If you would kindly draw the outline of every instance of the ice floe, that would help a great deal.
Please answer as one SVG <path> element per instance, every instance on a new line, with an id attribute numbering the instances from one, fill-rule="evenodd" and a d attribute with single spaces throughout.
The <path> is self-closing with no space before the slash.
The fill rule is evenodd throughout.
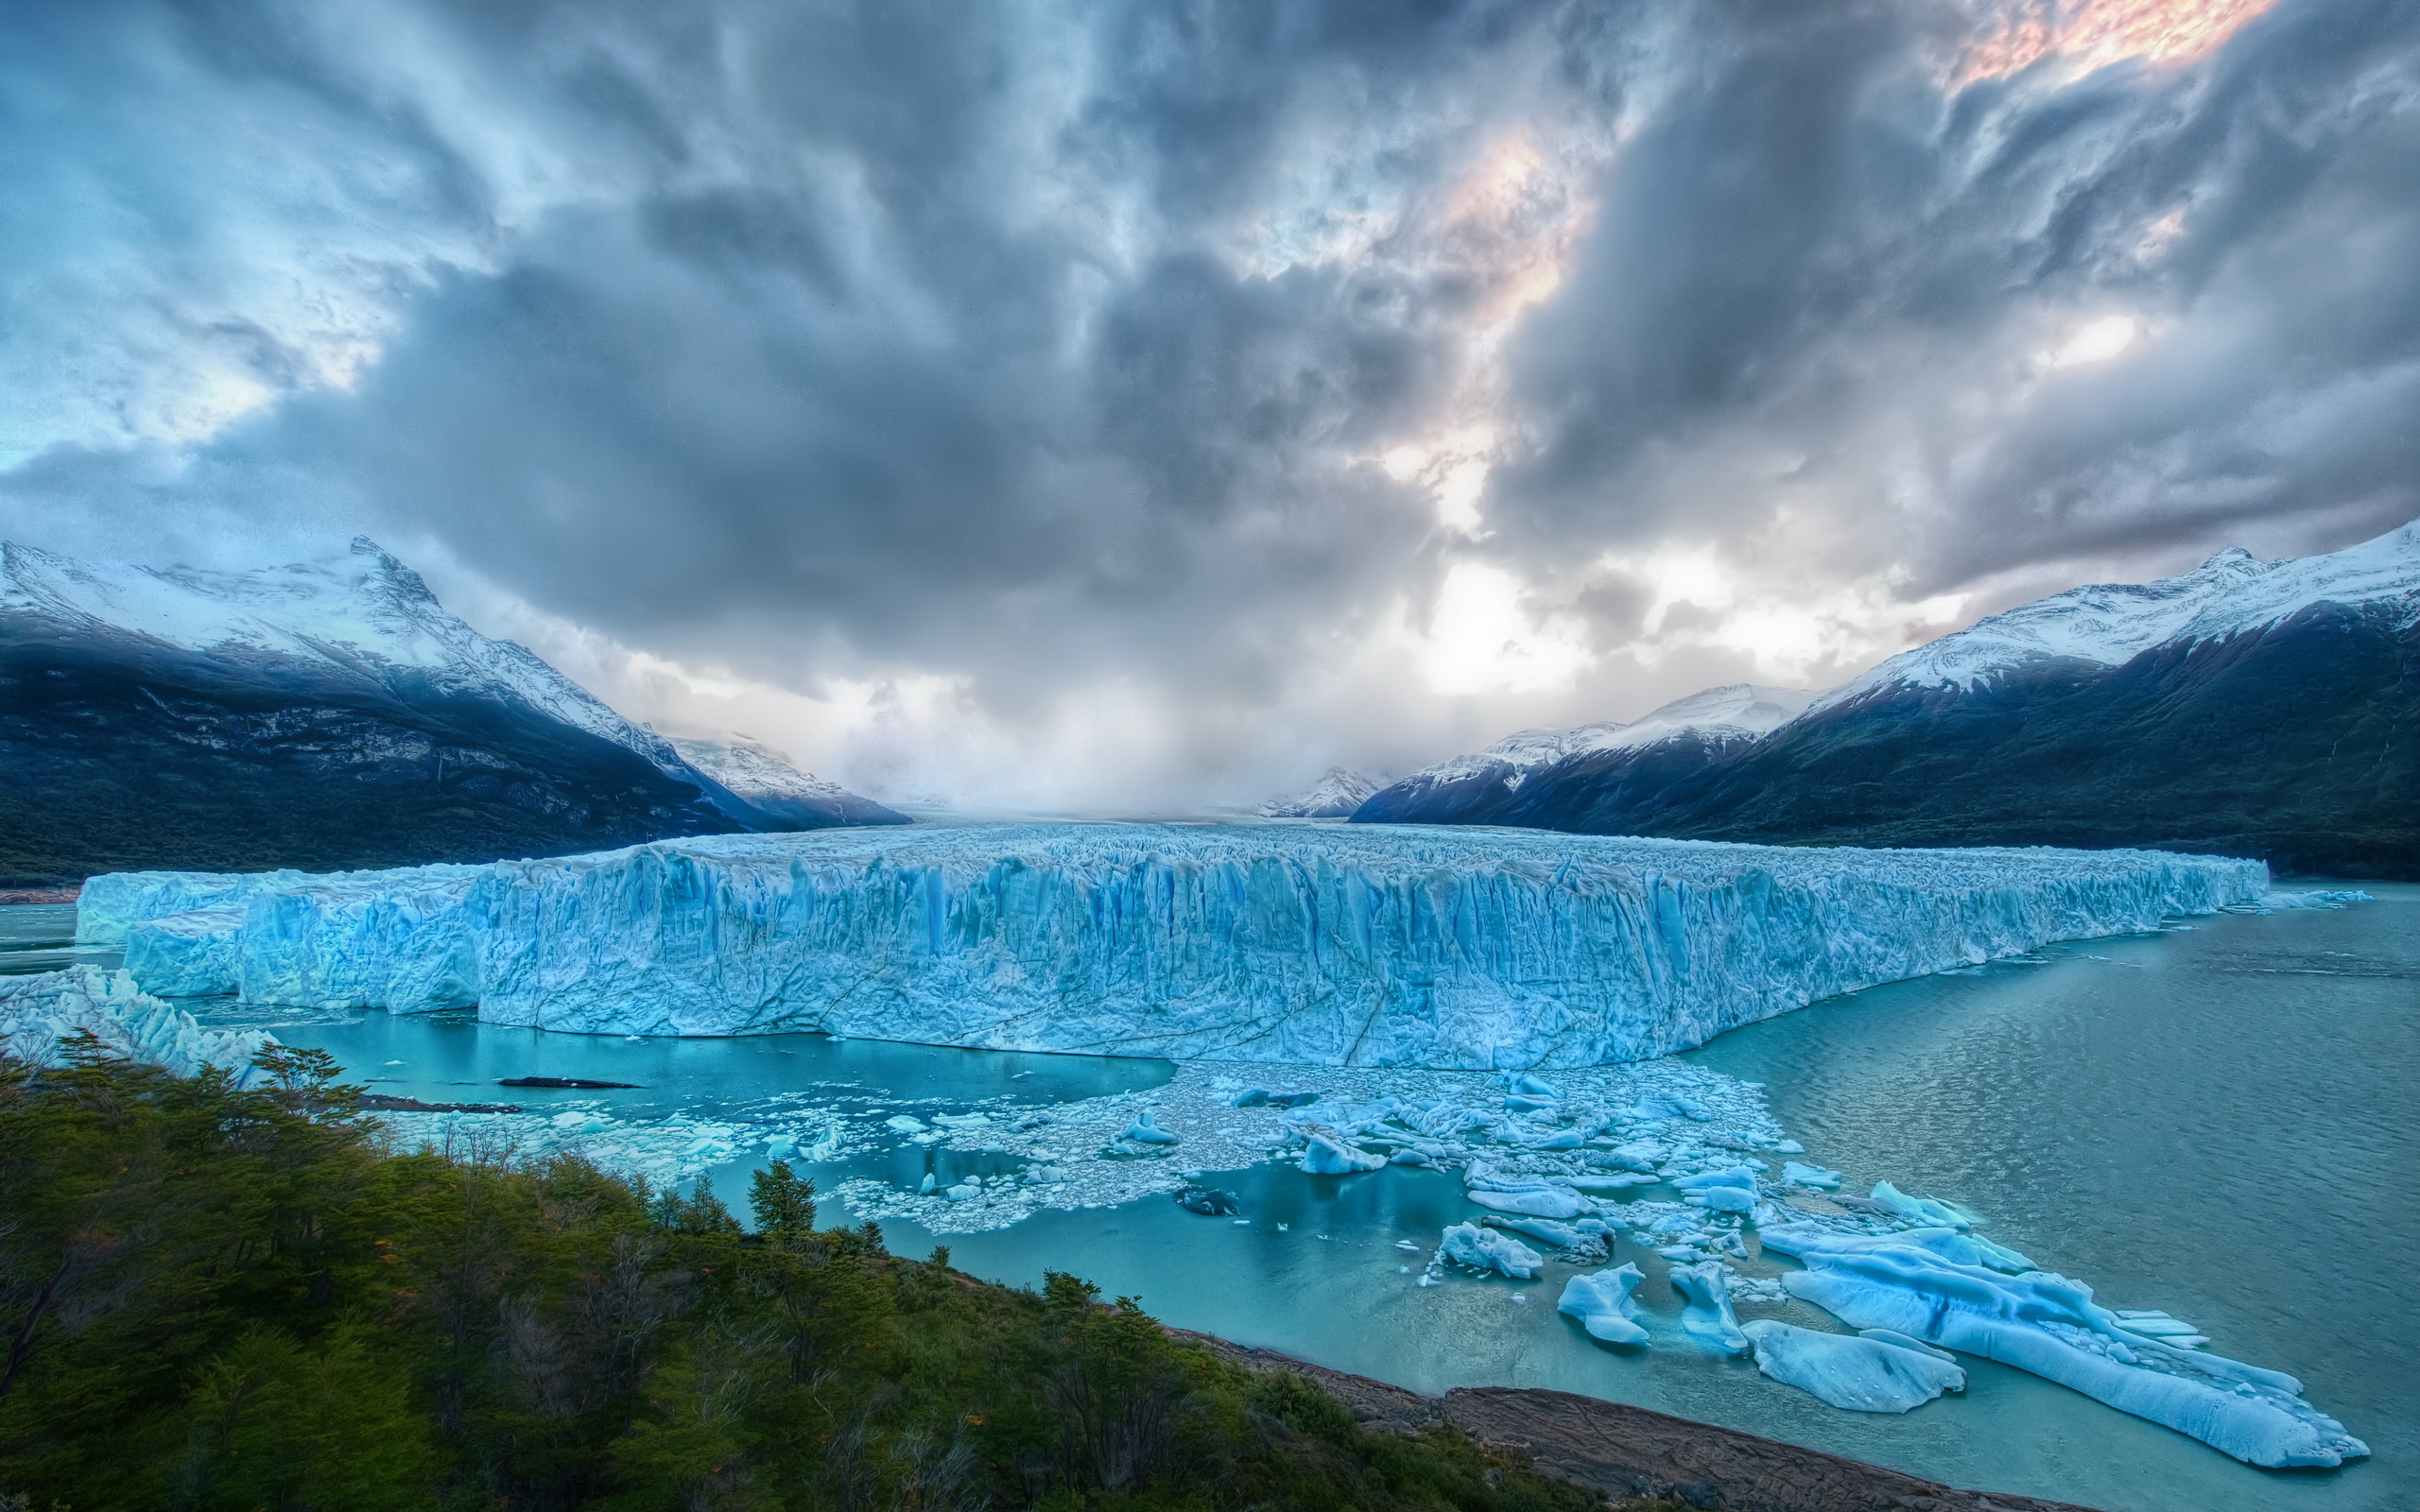
<path id="1" fill-rule="evenodd" d="M 1766 1228 L 1762 1243 L 1800 1260 L 1806 1268 L 1783 1276 L 1788 1290 L 1861 1330 L 1887 1329 L 1936 1346 L 1999 1361 L 2071 1387 L 2109 1405 L 2190 1435 L 2248 1463 L 2269 1467 L 2332 1466 L 2368 1452 L 2339 1422 L 2303 1401 L 2301 1383 L 2290 1376 L 2166 1342 L 2093 1302 L 2091 1287 L 2050 1272 L 2009 1269 L 1963 1247 L 1967 1236 L 1945 1229 L 1858 1235 L 1809 1221 Z"/>
<path id="2" fill-rule="evenodd" d="M 1843 1335 L 1801 1328 L 1772 1319 L 1757 1319 L 1740 1330 L 1753 1347 L 1758 1369 L 1770 1377 L 1809 1392 L 1833 1406 L 1859 1412 L 1905 1413 L 1947 1392 L 1962 1391 L 1966 1377 L 1951 1354 L 1889 1331 L 1873 1330 L 1859 1335 Z"/>
<path id="3" fill-rule="evenodd" d="M 1590 1336 L 1612 1345 L 1644 1346 L 1650 1341 L 1646 1329 L 1636 1321 L 1639 1310 L 1631 1294 L 1644 1278 L 1634 1263 L 1598 1272 L 1575 1274 L 1568 1280 L 1557 1310 L 1579 1319 Z"/>
<path id="4" fill-rule="evenodd" d="M 1709 1261 L 1687 1264 L 1674 1264 L 1668 1273 L 1668 1280 L 1685 1300 L 1681 1325 L 1686 1333 L 1728 1354 L 1747 1353 L 1750 1346 L 1736 1315 L 1727 1280 L 1728 1269 L 1719 1262 Z"/>
<path id="5" fill-rule="evenodd" d="M 1493 1270 L 1513 1280 L 1530 1280 L 1546 1264 L 1544 1256 L 1499 1230 L 1465 1223 L 1445 1228 L 1434 1261 L 1465 1266 L 1475 1270 Z"/>

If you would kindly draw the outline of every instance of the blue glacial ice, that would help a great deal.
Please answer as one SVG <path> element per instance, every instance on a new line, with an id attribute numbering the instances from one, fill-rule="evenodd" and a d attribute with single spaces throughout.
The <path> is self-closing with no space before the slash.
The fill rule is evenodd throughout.
<path id="1" fill-rule="evenodd" d="M 1767 1227 L 1762 1244 L 1798 1258 L 1806 1267 L 1782 1277 L 1788 1290 L 1861 1330 L 1888 1330 L 1944 1348 L 1996 1360 L 2066 1385 L 2112 1406 L 2190 1435 L 2245 1462 L 2272 1468 L 2333 1466 L 2369 1452 L 2338 1422 L 2302 1400 L 2302 1384 L 2289 1375 L 2202 1352 L 2128 1326 L 2128 1319 L 2093 1302 L 2091 1288 L 2050 1272 L 2012 1271 L 1952 1229 L 1855 1235 L 1811 1223 Z"/>
<path id="2" fill-rule="evenodd" d="M 1478 1270 L 1493 1270 L 1514 1280 L 1530 1280 L 1545 1265 L 1545 1257 L 1507 1234 L 1472 1224 L 1460 1224 L 1447 1227 L 1443 1232 L 1440 1246 L 1432 1260 L 1432 1272 L 1441 1262 L 1459 1264 Z"/>
<path id="3" fill-rule="evenodd" d="M 1720 1262 L 1708 1261 L 1691 1264 L 1674 1264 L 1668 1272 L 1668 1280 L 1685 1299 L 1682 1326 L 1685 1332 L 1728 1354 L 1745 1354 L 1751 1346 L 1736 1316 L 1730 1294 L 1728 1268 Z"/>
<path id="4" fill-rule="evenodd" d="M 1907 1412 L 1947 1392 L 1962 1391 L 1966 1378 L 1952 1355 L 1890 1331 L 1870 1331 L 1861 1335 L 1844 1335 L 1804 1329 L 1771 1319 L 1757 1319 L 1741 1329 L 1753 1347 L 1758 1369 L 1773 1379 L 1806 1390 L 1833 1406 L 1855 1411 L 1899 1414 Z"/>
<path id="5" fill-rule="evenodd" d="M 1631 1293 L 1644 1278 L 1634 1263 L 1628 1263 L 1593 1273 L 1576 1274 L 1570 1278 L 1557 1306 L 1559 1311 L 1579 1319 L 1591 1336 L 1606 1343 L 1624 1346 L 1645 1346 L 1650 1334 L 1636 1320 L 1639 1309 Z"/>
<path id="6" fill-rule="evenodd" d="M 95 878 L 79 902 L 79 939 L 141 947 L 137 981 L 231 988 L 250 1003 L 418 1011 L 475 1005 L 484 1021 L 576 1032 L 726 1035 L 819 1028 L 847 1036 L 980 1047 L 1308 1064 L 1492 1068 L 1575 1067 L 1659 1056 L 1835 993 L 2020 953 L 2052 940 L 2135 932 L 2267 896 L 2259 863 L 2132 851 L 1828 850 L 1409 827 L 1034 824 L 691 838 L 584 856 L 326 875 L 130 873 Z M 1544 1111 L 1556 1100 L 1543 1084 L 1512 1092 Z"/>
<path id="7" fill-rule="evenodd" d="M 35 1067 L 60 1064 L 61 1044 L 80 1031 L 88 1032 L 113 1055 L 190 1076 L 212 1065 L 232 1074 L 239 1086 L 251 1084 L 256 1074 L 251 1063 L 257 1052 L 277 1042 L 268 1033 L 253 1030 L 222 1031 L 201 1027 L 188 1011 L 139 989 L 130 972 L 79 965 L 62 971 L 0 979 L 0 1053 Z"/>
<path id="8" fill-rule="evenodd" d="M 1305 1146 L 1298 1167 L 1308 1175 L 1348 1175 L 1380 1170 L 1389 1163 L 1389 1157 L 1361 1149 L 1334 1129 L 1314 1125 L 1304 1130 Z"/>

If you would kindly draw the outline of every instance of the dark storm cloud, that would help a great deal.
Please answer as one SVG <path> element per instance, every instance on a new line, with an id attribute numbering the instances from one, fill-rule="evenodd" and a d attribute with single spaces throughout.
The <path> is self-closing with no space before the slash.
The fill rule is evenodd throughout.
<path id="1" fill-rule="evenodd" d="M 1920 460 L 1927 508 L 1943 522 L 1915 554 L 1927 590 L 2031 561 L 2221 541 L 2247 521 L 2312 515 L 2318 538 L 2276 541 L 2312 550 L 2398 523 L 2420 508 L 2420 427 L 2388 421 L 2420 409 L 2420 200 L 2409 166 L 2420 158 L 2420 9 L 2314 0 L 2258 18 L 2202 68 L 2118 67 L 2057 90 L 2033 76 L 1977 82 L 1946 100 L 1922 77 L 1928 13 L 1907 5 L 1737 9 L 1709 38 L 1703 67 L 1608 174 L 1602 216 L 1559 300 L 1535 321 L 1520 351 L 1516 393 L 1545 437 L 1534 457 L 1498 476 L 1495 517 L 1547 552 L 1650 538 L 1683 522 L 1747 529 L 1772 507 L 1769 495 L 1658 489 L 1642 474 L 1671 453 L 1751 430 L 1766 444 L 1804 452 L 1892 530 L 1904 527 L 1867 423 L 1877 414 L 1910 416 L 1934 443 Z M 2159 337 L 2095 369 L 2034 386 L 2020 335 L 2055 349 L 2057 310 L 2135 312 Z"/>
<path id="2" fill-rule="evenodd" d="M 1415 622 L 1455 563 L 1505 567 L 1601 656 L 1720 615 L 1590 564 L 1670 541 L 1732 542 L 1748 595 L 1891 577 L 1909 597 L 2074 560 L 2160 564 L 2249 529 L 2269 549 L 2331 547 L 2412 514 L 2420 459 L 2420 7 L 2284 0 L 2204 59 L 1957 79 L 1975 14 L 1941 0 L 1714 0 L 1696 6 L 1455 3 L 947 5 L 372 0 L 343 6 L 111 3 L 14 7 L 0 73 L 0 143 L 26 176 L 0 257 L 3 524 L 76 548 L 188 541 L 211 521 L 427 540 L 533 604 L 631 642 L 804 685 L 817 671 L 901 664 L 968 674 L 1005 703 L 1116 676 L 1247 713 L 1280 704 L 1402 600 Z M 1475 532 L 1443 531 L 1422 477 L 1392 478 L 1374 459 L 1461 428 L 1493 465 Z M 2117 313 L 2143 322 L 2140 342 L 2093 364 L 2046 366 L 2081 325 Z M 1778 521 L 1789 526 L 1780 565 L 1751 558 Z"/>

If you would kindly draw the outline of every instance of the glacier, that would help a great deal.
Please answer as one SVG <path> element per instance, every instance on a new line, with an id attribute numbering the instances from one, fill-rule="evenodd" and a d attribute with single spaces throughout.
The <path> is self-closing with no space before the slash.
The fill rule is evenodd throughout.
<path id="1" fill-rule="evenodd" d="M 256 1054 L 278 1041 L 259 1030 L 215 1030 L 201 1026 L 189 1012 L 138 988 L 129 971 L 78 964 L 59 971 L 0 978 L 0 1055 L 33 1067 L 60 1065 L 61 1045 L 79 1031 L 89 1032 L 114 1055 L 191 1077 L 209 1065 L 229 1073 L 239 1087 L 249 1085 L 260 1074 L 251 1062 Z"/>
<path id="2" fill-rule="evenodd" d="M 2269 896 L 2261 863 L 2155 852 L 2035 850 L 1858 850 L 1310 821 L 1277 825 L 1023 823 L 677 839 L 582 856 L 328 874 L 117 873 L 92 879 L 78 902 L 78 941 L 125 945 L 135 980 L 153 991 L 233 992 L 248 1003 L 416 1012 L 475 1007 L 482 1021 L 570 1032 L 714 1036 L 802 1031 L 971 1047 L 1284 1063 L 1478 1069 L 1575 1067 L 1652 1058 L 1837 993 L 2018 954 L 2051 941 L 2136 932 Z"/>

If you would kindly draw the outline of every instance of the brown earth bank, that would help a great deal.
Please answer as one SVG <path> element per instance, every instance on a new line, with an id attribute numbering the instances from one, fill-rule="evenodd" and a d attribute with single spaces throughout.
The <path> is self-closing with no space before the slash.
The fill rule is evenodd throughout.
<path id="1" fill-rule="evenodd" d="M 1182 1329 L 1168 1332 L 1253 1368 L 1300 1373 L 1340 1400 L 1366 1428 L 1407 1435 L 1449 1426 L 1493 1451 L 1528 1462 L 1535 1469 L 1614 1498 L 1617 1506 L 1638 1498 L 1726 1512 L 2093 1512 L 2088 1508 L 2030 1497 L 1958 1489 L 1864 1462 L 1607 1400 L 1543 1388 L 1458 1387 L 1438 1398 Z"/>
<path id="2" fill-rule="evenodd" d="M 72 904 L 78 902 L 80 892 L 80 885 L 56 888 L 0 888 L 0 906 L 29 904 Z"/>

